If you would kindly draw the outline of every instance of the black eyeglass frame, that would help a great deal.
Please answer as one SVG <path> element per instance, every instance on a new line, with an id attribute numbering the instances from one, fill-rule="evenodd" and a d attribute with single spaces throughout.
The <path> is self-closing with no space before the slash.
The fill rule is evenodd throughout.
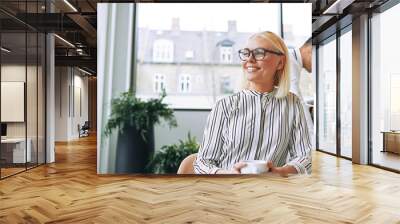
<path id="1" fill-rule="evenodd" d="M 284 55 L 283 53 L 267 49 L 263 48 L 256 48 L 252 50 L 251 50 L 248 48 L 243 48 L 245 49 L 241 49 L 238 51 L 239 57 L 242 61 L 244 61 L 248 60 L 251 56 L 252 54 L 253 56 L 253 58 L 257 61 L 259 61 L 265 59 L 266 54 L 267 52 L 270 53 L 281 56 Z M 262 49 L 264 52 L 263 58 L 261 59 L 256 59 L 256 57 L 254 55 L 254 51 L 259 50 Z M 241 56 L 241 52 L 244 50 L 248 50 L 248 51 L 250 54 L 247 59 L 243 59 Z"/>

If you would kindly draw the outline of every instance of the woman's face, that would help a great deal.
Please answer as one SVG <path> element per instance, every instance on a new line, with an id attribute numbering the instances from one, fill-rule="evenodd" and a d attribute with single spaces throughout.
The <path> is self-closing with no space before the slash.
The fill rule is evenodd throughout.
<path id="1" fill-rule="evenodd" d="M 284 55 L 277 55 L 272 53 L 266 52 L 264 59 L 260 60 L 256 60 L 252 53 L 246 61 L 242 61 L 242 67 L 246 76 L 247 80 L 255 84 L 259 84 L 274 85 L 274 77 L 277 71 L 278 70 L 283 69 L 284 63 Z M 269 40 L 263 38 L 257 37 L 249 39 L 245 48 L 252 50 L 258 48 L 262 48 L 273 51 L 277 52 L 277 50 L 273 48 Z"/>

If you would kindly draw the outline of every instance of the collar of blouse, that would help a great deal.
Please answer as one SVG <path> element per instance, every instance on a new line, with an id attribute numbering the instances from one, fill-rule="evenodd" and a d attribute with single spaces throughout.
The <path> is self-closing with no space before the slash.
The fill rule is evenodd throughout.
<path id="1" fill-rule="evenodd" d="M 258 97 L 262 96 L 263 98 L 265 97 L 269 98 L 273 96 L 276 93 L 277 89 L 278 88 L 273 88 L 275 89 L 270 92 L 259 92 L 255 90 L 244 89 L 243 92 L 247 95 L 258 96 Z"/>

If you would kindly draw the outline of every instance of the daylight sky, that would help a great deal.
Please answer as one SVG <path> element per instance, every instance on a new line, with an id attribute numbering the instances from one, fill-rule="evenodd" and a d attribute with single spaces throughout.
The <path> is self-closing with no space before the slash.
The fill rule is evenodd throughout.
<path id="1" fill-rule="evenodd" d="M 270 30 L 275 32 L 279 32 L 279 3 L 183 3 L 170 3 L 166 4 L 154 3 L 141 3 L 138 8 L 138 23 L 139 27 L 147 27 L 153 29 L 169 30 L 171 26 L 172 18 L 176 17 L 180 17 L 180 28 L 183 30 L 201 30 L 205 29 L 211 31 L 227 31 L 227 20 L 237 20 L 237 28 L 239 32 L 254 32 L 266 30 Z M 311 35 L 311 4 L 303 3 L 295 4 L 283 4 L 284 10 L 284 24 L 292 24 L 293 32 L 300 36 L 307 36 Z"/>

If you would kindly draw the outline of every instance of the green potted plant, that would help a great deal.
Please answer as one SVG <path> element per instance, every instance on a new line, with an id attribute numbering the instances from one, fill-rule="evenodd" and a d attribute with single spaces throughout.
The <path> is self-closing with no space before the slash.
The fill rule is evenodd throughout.
<path id="1" fill-rule="evenodd" d="M 176 120 L 173 114 L 174 111 L 168 107 L 168 105 L 162 102 L 166 95 L 164 90 L 159 98 L 146 101 L 136 98 L 132 92 L 125 92 L 120 95 L 120 97 L 113 99 L 111 103 L 111 114 L 105 128 L 105 136 L 109 135 L 115 129 L 119 132 L 118 136 L 116 160 L 116 173 L 145 173 L 145 169 L 154 153 L 154 125 L 159 123 L 162 118 L 168 123 L 169 127 L 176 127 L 177 125 Z"/>
<path id="2" fill-rule="evenodd" d="M 195 138 L 188 133 L 187 139 L 183 141 L 180 139 L 178 144 L 167 145 L 163 146 L 154 156 L 147 168 L 150 172 L 158 174 L 163 174 L 174 173 L 176 174 L 181 162 L 185 158 L 190 155 L 198 152 L 199 146 Z"/>

